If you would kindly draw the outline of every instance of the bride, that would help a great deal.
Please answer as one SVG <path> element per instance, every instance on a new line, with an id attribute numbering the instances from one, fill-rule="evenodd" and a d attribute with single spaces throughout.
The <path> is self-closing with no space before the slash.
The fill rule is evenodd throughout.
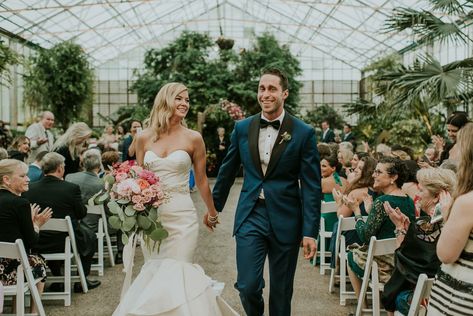
<path id="1" fill-rule="evenodd" d="M 194 165 L 196 184 L 208 210 L 204 216 L 203 222 L 212 232 L 218 223 L 218 214 L 214 206 L 206 174 L 206 153 L 203 138 L 198 132 L 186 128 L 184 119 L 189 109 L 189 97 L 187 88 L 182 83 L 167 83 L 157 94 L 150 116 L 148 126 L 136 139 L 136 155 L 138 164 L 143 165 L 157 174 L 166 191 L 171 196 L 169 201 L 158 208 L 161 222 L 170 235 L 161 243 L 159 253 L 142 246 L 145 262 L 140 273 L 126 292 L 113 315 L 118 316 L 125 315 L 202 316 L 238 315 L 213 291 L 211 280 L 198 265 L 192 263 L 198 236 L 198 225 L 197 214 L 190 196 L 188 183 L 190 168 Z"/>

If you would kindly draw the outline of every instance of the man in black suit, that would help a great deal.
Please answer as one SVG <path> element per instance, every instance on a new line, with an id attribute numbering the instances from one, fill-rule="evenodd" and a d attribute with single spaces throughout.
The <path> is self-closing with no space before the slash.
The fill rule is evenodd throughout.
<path id="1" fill-rule="evenodd" d="M 63 218 L 70 216 L 74 230 L 75 236 L 85 275 L 89 275 L 93 256 L 96 251 L 97 241 L 95 233 L 89 229 L 80 226 L 80 219 L 86 216 L 87 210 L 81 198 L 81 192 L 78 185 L 64 181 L 63 179 L 65 168 L 64 157 L 58 153 L 50 152 L 42 158 L 44 177 L 39 181 L 31 184 L 29 191 L 24 193 L 24 197 L 28 199 L 31 203 L 37 203 L 41 208 L 50 207 L 53 211 L 53 218 Z M 39 253 L 52 253 L 64 251 L 65 233 L 44 231 L 40 233 L 37 249 Z M 54 275 L 60 275 L 60 265 L 49 261 L 48 265 Z M 89 289 L 100 286 L 100 281 L 92 281 L 87 279 L 87 284 Z M 76 283 L 73 289 L 77 292 L 82 291 L 80 283 Z"/>
<path id="2" fill-rule="evenodd" d="M 335 142 L 335 134 L 331 128 L 330 130 L 330 125 L 328 121 L 327 120 L 323 120 L 325 121 L 322 121 L 321 125 L 323 133 L 322 136 L 322 142 L 325 143 L 330 143 Z"/>
<path id="3" fill-rule="evenodd" d="M 343 131 L 342 142 L 350 142 L 354 147 L 355 149 L 356 145 L 356 141 L 354 136 L 352 132 L 352 127 L 350 124 L 346 123 L 344 125 Z"/>

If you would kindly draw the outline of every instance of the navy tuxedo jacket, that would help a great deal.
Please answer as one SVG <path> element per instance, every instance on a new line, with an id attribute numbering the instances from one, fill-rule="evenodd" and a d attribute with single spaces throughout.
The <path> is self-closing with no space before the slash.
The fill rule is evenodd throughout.
<path id="1" fill-rule="evenodd" d="M 233 234 L 235 234 L 253 209 L 259 197 L 260 191 L 264 190 L 266 205 L 268 210 L 270 223 L 276 238 L 282 243 L 292 243 L 299 242 L 303 236 L 316 238 L 319 230 L 321 197 L 321 180 L 319 156 L 317 149 L 314 129 L 300 120 L 290 115 L 286 112 L 271 154 L 270 160 L 265 176 L 262 171 L 259 154 L 258 145 L 260 126 L 260 113 L 236 123 L 231 139 L 231 144 L 219 172 L 213 192 L 214 202 L 217 210 L 221 212 L 242 163 L 244 170 L 244 180 L 236 212 Z M 290 139 L 281 135 L 290 135 Z"/>

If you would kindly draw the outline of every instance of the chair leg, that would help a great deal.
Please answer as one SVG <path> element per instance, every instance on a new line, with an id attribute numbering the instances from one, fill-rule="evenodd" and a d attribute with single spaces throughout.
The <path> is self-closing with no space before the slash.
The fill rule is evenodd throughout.
<path id="1" fill-rule="evenodd" d="M 326 240 L 325 236 L 321 235 L 320 242 L 320 250 L 319 254 L 320 260 L 319 264 L 320 266 L 320 274 L 323 275 L 325 274 L 325 240 Z"/>
<path id="2" fill-rule="evenodd" d="M 72 269 L 71 260 L 71 246 L 69 237 L 67 237 L 66 240 L 65 258 L 64 269 L 64 291 L 65 295 L 64 304 L 66 306 L 70 306 L 71 304 L 71 287 L 72 289 L 71 282 L 71 267 Z"/>
<path id="3" fill-rule="evenodd" d="M 16 315 L 23 316 L 25 315 L 25 308 L 24 289 L 24 285 L 25 287 L 24 280 L 24 274 L 22 265 L 19 265 L 17 271 L 17 281 L 16 288 L 17 286 L 16 305 Z"/>

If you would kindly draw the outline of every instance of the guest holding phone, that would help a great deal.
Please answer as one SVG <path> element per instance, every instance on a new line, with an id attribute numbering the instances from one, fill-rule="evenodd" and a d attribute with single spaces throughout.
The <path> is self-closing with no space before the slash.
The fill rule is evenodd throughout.
<path id="1" fill-rule="evenodd" d="M 133 140 L 134 140 L 136 135 L 140 133 L 142 130 L 142 125 L 141 121 L 137 120 L 132 120 L 130 126 L 130 134 L 124 139 L 123 146 L 122 157 L 122 161 L 131 160 L 136 160 L 135 153 L 135 148 Z"/>

